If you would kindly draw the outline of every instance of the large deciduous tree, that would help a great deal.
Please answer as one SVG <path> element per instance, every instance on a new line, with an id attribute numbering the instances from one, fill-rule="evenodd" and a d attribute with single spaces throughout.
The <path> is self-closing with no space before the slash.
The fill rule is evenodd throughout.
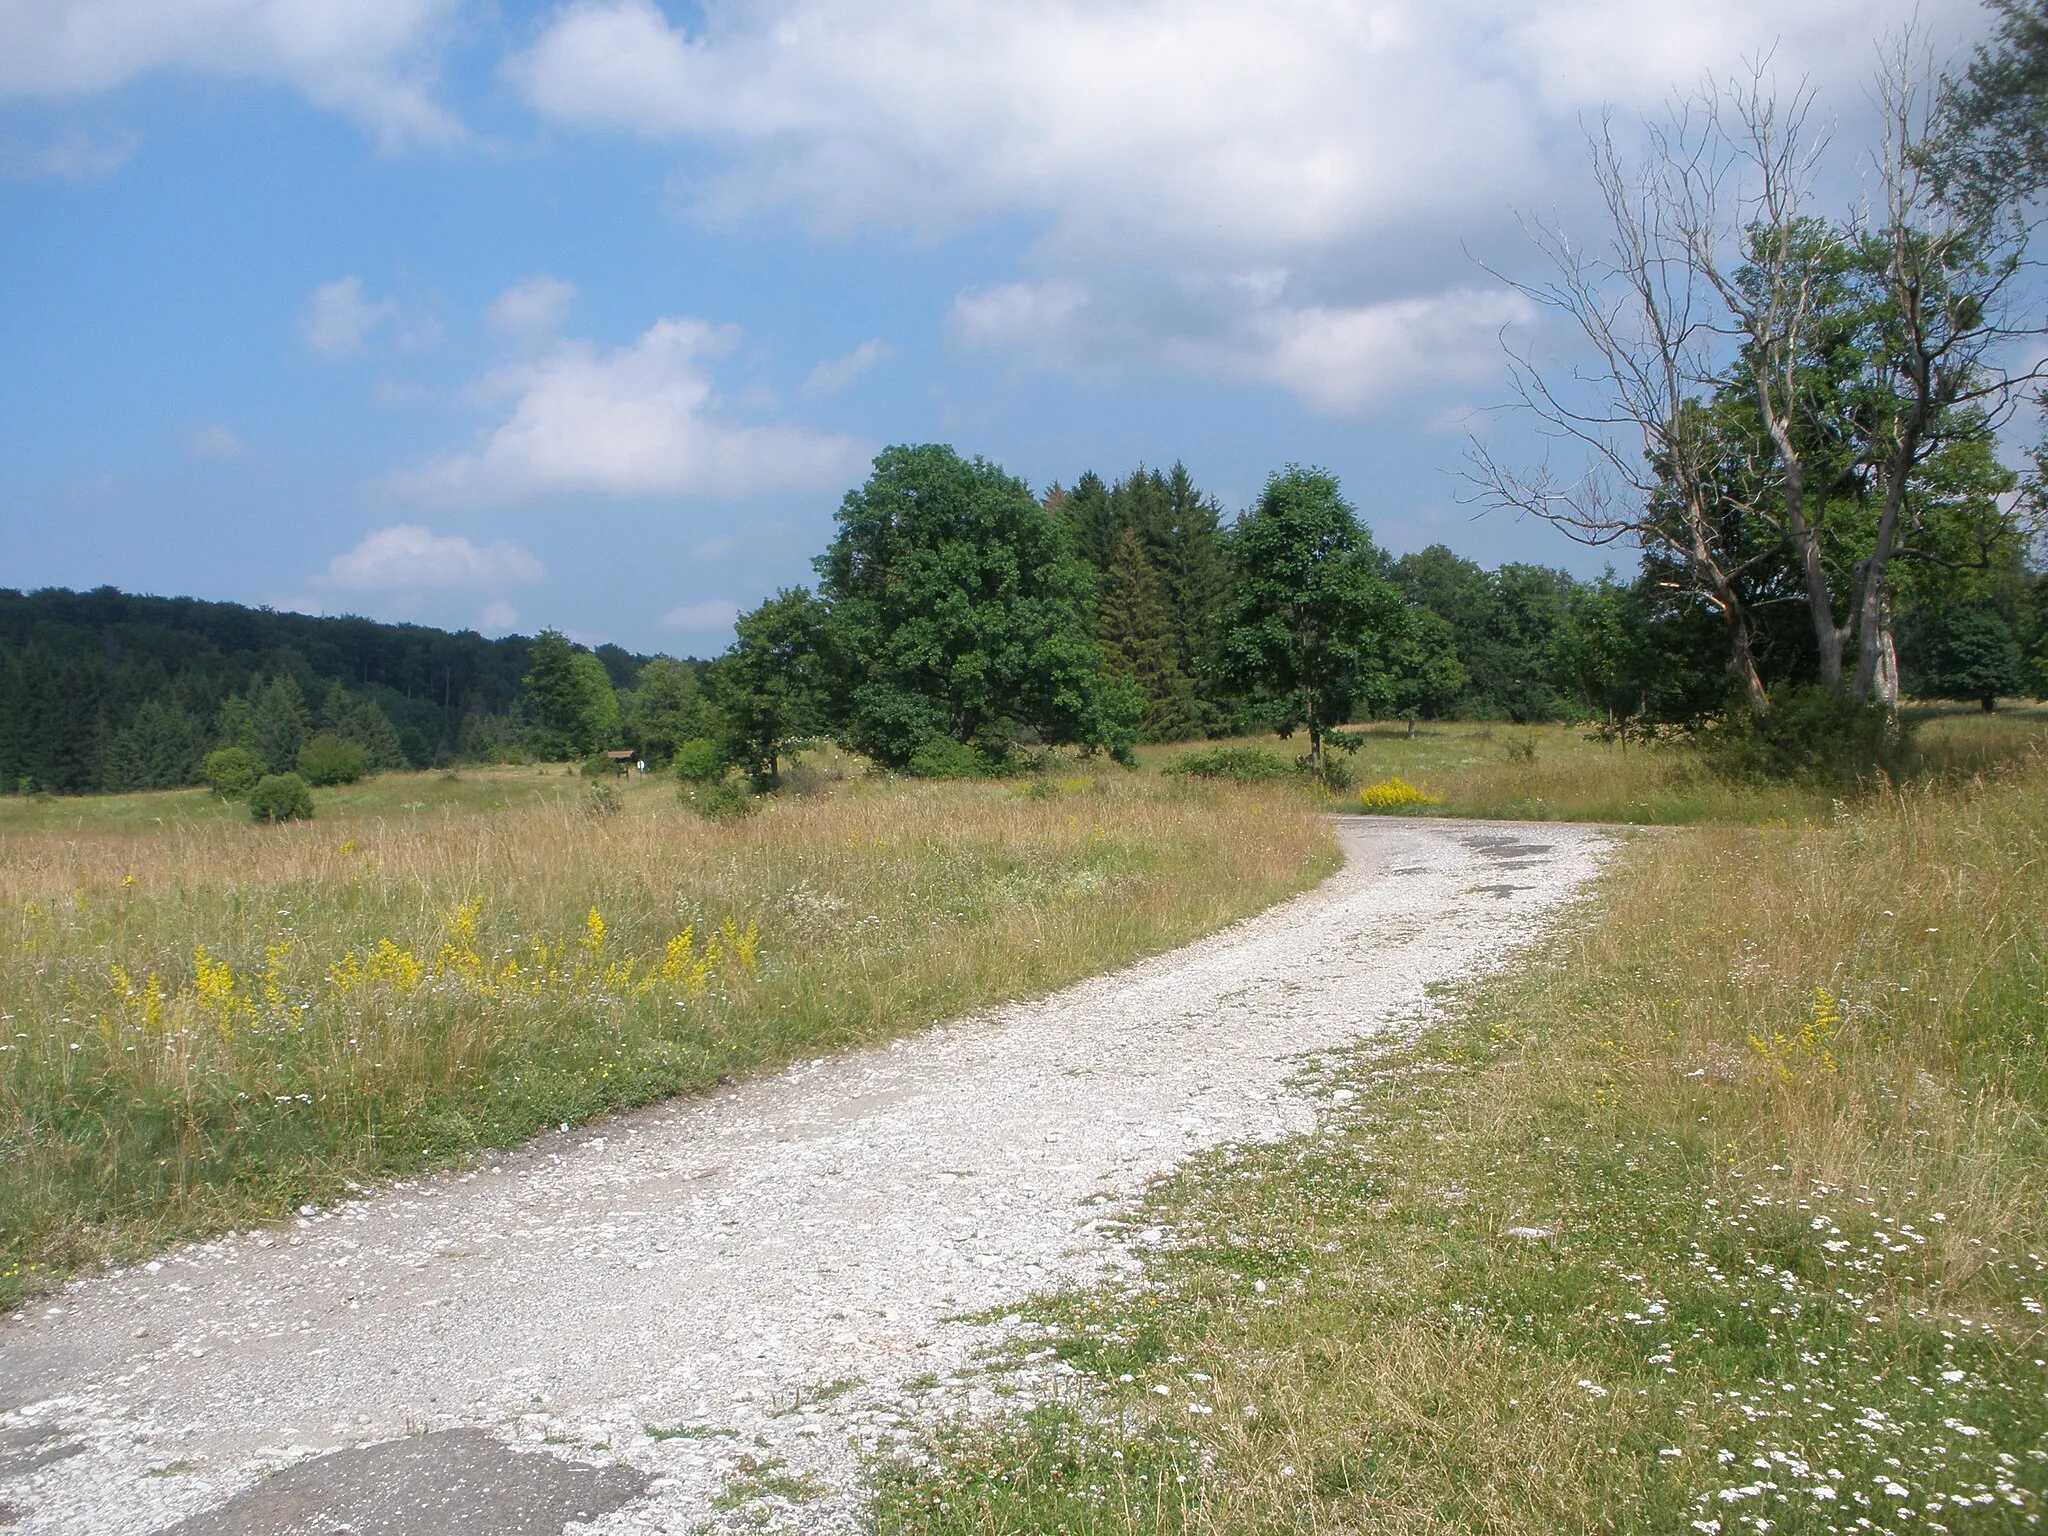
<path id="1" fill-rule="evenodd" d="M 736 643 L 712 665 L 710 683 L 716 706 L 716 735 L 723 757 L 746 772 L 756 789 L 765 791 L 779 784 L 781 761 L 791 742 L 823 733 L 832 724 L 832 682 L 835 666 L 830 610 L 807 589 L 784 589 L 736 621 Z"/>
<path id="2" fill-rule="evenodd" d="M 1325 738 L 1360 706 L 1393 705 L 1399 664 L 1411 621 L 1400 594 L 1381 574 L 1382 561 L 1334 476 L 1323 470 L 1293 467 L 1270 477 L 1256 505 L 1236 523 L 1228 542 L 1236 579 L 1225 622 L 1219 665 L 1225 677 L 1253 697 L 1282 732 L 1306 728 L 1313 770 L 1323 776 Z"/>
<path id="3" fill-rule="evenodd" d="M 843 735 L 850 745 L 892 767 L 904 767 L 923 745 L 949 740 L 970 745 L 994 762 L 1007 758 L 1019 741 L 1066 742 L 1126 754 L 1137 724 L 1134 698 L 1107 678 L 1084 615 L 1093 584 L 1062 529 L 1022 482 L 984 460 L 963 460 L 948 446 L 891 447 L 876 458 L 869 481 L 847 495 L 839 511 L 837 536 L 817 564 L 839 651 L 847 660 Z"/>

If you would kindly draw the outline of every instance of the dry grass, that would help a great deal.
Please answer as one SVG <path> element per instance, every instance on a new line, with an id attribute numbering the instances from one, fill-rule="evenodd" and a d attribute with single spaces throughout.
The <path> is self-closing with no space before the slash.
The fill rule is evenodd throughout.
<path id="1" fill-rule="evenodd" d="M 934 1469 L 883 1468 L 878 1521 L 884 1531 L 1362 1532 L 2020 1530 L 2038 1525 L 2048 1484 L 2048 759 L 2038 755 L 1989 777 L 1876 798 L 1808 828 L 1709 827 L 1637 840 L 1608 877 L 1596 909 L 1537 962 L 1460 1000 L 1433 1035 L 1399 1054 L 1330 1064 L 1331 1079 L 1358 1092 L 1321 1136 L 1218 1155 L 1156 1191 L 1146 1215 L 1178 1234 L 1140 1287 L 1050 1298 L 1037 1313 L 1084 1376 L 1073 1397 L 1002 1428 L 948 1430 Z"/>
<path id="2" fill-rule="evenodd" d="M 1334 843 L 1315 819 L 1273 798 L 1111 772 L 1022 786 L 847 783 L 734 822 L 705 822 L 679 807 L 672 784 L 627 784 L 617 814 L 590 814 L 578 781 L 521 774 L 399 778 L 324 797 L 319 821 L 259 829 L 187 794 L 11 807 L 0 831 L 0 1253 L 0 1302 L 93 1259 L 140 1253 L 172 1236 L 260 1221 L 358 1181 L 521 1139 L 544 1126 L 898 1034 L 994 1001 L 1044 990 L 1196 937 L 1304 887 L 1335 865 Z"/>

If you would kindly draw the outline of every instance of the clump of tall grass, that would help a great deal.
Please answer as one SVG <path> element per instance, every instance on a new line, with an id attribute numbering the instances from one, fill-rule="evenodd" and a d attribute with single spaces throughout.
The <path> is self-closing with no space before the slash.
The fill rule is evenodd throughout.
<path id="1" fill-rule="evenodd" d="M 1054 801 L 1029 800 L 998 784 L 848 783 L 803 799 L 770 798 L 754 817 L 703 821 L 678 804 L 673 783 L 617 781 L 615 806 L 590 816 L 573 781 L 510 771 L 457 785 L 393 784 L 333 796 L 320 821 L 257 828 L 165 794 L 161 826 L 130 809 L 112 822 L 23 814 L 0 838 L 0 1301 L 97 1257 L 139 1254 L 170 1236 L 259 1221 L 363 1181 L 789 1060 L 883 1039 L 1003 998 L 1039 991 L 1197 936 L 1302 888 L 1335 865 L 1327 830 L 1291 807 L 1223 786 L 1193 794 L 1113 771 Z"/>
<path id="2" fill-rule="evenodd" d="M 2038 1525 L 2048 1488 L 2048 759 L 2037 754 L 1994 775 L 1872 795 L 1807 828 L 1714 826 L 1633 842 L 1590 911 L 1543 956 L 1465 995 L 1412 1047 L 1324 1063 L 1331 1084 L 1355 1093 L 1315 1137 L 1218 1153 L 1152 1193 L 1144 1217 L 1173 1231 L 1139 1284 L 1049 1297 L 1031 1311 L 1081 1385 L 1020 1419 L 944 1430 L 931 1463 L 880 1468 L 876 1526 L 884 1532 L 1356 1531 L 1363 1532 L 2007 1530 Z"/>

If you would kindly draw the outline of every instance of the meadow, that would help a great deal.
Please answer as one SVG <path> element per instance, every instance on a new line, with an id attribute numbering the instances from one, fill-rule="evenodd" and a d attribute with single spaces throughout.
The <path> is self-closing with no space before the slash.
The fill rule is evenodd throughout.
<path id="1" fill-rule="evenodd" d="M 1748 818 L 1632 838 L 1577 919 L 1522 967 L 1442 998 L 1440 1015 L 1412 1041 L 1314 1064 L 1325 1109 L 1321 1134 L 1200 1159 L 1152 1191 L 1134 1220 L 1169 1232 L 1136 1282 L 1040 1298 L 1026 1313 L 1077 1374 L 1054 1400 L 1009 1421 L 941 1424 L 923 1461 L 878 1465 L 875 1525 L 885 1533 L 1031 1532 L 2014 1531 L 2039 1528 L 2048 1489 L 2048 760 L 2026 724 L 1953 718 L 1949 773 L 1782 821 L 1767 800 Z M 1494 773 L 1488 763 L 1421 768 L 1446 787 Z M 1997 765 L 1993 732 L 2020 731 Z"/>
<path id="2" fill-rule="evenodd" d="M 316 820 L 267 828 L 204 792 L 0 800 L 0 1305 L 97 1261 L 132 1258 L 173 1239 L 265 1222 L 373 1180 L 514 1143 L 546 1127 L 894 1036 L 1186 942 L 1311 884 L 1335 866 L 1335 843 L 1304 801 L 1097 767 L 1019 784 L 840 781 L 735 820 L 705 821 L 680 805 L 672 779 L 621 780 L 612 806 L 560 767 L 388 776 L 320 794 Z"/>

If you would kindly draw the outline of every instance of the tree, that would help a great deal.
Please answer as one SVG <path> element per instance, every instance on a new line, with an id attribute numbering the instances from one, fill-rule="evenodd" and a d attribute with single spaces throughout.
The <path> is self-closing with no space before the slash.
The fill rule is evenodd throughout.
<path id="1" fill-rule="evenodd" d="M 1131 698 L 1107 680 L 1083 614 L 1093 585 L 1059 525 L 1020 481 L 984 460 L 963 460 L 948 446 L 891 447 L 878 456 L 868 482 L 846 496 L 838 513 L 838 534 L 817 565 L 848 687 L 842 734 L 850 745 L 894 769 L 906 766 L 922 744 L 945 737 L 972 746 L 991 762 L 1004 762 L 1020 741 L 1070 742 L 1125 755 L 1137 724 Z"/>
<path id="2" fill-rule="evenodd" d="M 817 735 L 829 728 L 833 658 L 830 610 L 806 589 L 784 589 L 736 621 L 735 645 L 712 666 L 721 755 L 747 773 L 757 791 L 773 788 L 779 781 L 780 761 L 790 742 Z"/>
<path id="3" fill-rule="evenodd" d="M 1228 541 L 1237 580 L 1224 628 L 1220 670 L 1236 686 L 1260 700 L 1283 733 L 1306 727 L 1313 770 L 1322 777 L 1324 738 L 1360 705 L 1392 705 L 1398 652 L 1407 640 L 1410 621 L 1398 591 L 1380 575 L 1378 554 L 1334 476 L 1323 470 L 1292 467 L 1270 477 L 1256 506 L 1237 523 Z"/>
<path id="4" fill-rule="evenodd" d="M 698 664 L 678 661 L 668 657 L 654 657 L 640 668 L 636 687 L 620 699 L 623 730 L 647 758 L 666 763 L 683 742 L 712 736 L 709 705 L 699 685 Z"/>
<path id="5" fill-rule="evenodd" d="M 252 821 L 269 824 L 311 818 L 315 812 L 309 786 L 297 773 L 265 775 L 248 793 Z"/>
<path id="6" fill-rule="evenodd" d="M 287 674 L 273 678 L 253 700 L 250 721 L 251 748 L 272 774 L 290 774 L 295 769 L 299 750 L 311 732 L 311 718 L 302 692 L 296 680 Z"/>
<path id="7" fill-rule="evenodd" d="M 130 721 L 109 743 L 102 766 L 100 787 L 111 790 L 144 790 L 180 787 L 195 782 L 204 736 L 204 726 L 174 707 L 156 699 L 145 700 Z"/>
<path id="8" fill-rule="evenodd" d="M 548 629 L 536 638 L 531 648 L 529 670 L 524 680 L 530 715 L 536 728 L 537 748 L 545 755 L 556 757 L 583 757 L 609 746 L 619 727 L 619 704 L 602 661 L 592 653 L 574 645 L 558 631 Z"/>
<path id="9" fill-rule="evenodd" d="M 322 729 L 342 740 L 360 746 L 366 754 L 367 771 L 389 771 L 407 767 L 407 762 L 396 731 L 387 715 L 374 701 L 354 696 L 338 683 L 331 685 L 323 701 L 320 716 Z"/>
<path id="10" fill-rule="evenodd" d="M 1994 711 L 1998 699 L 2023 693 L 2026 685 L 2023 653 L 2009 626 L 1995 614 L 1981 609 L 1965 609 L 1948 615 L 1940 630 L 1930 637 L 1925 665 L 1918 674 L 1919 691 L 1930 697 L 1976 700 L 1984 712 Z"/>
<path id="11" fill-rule="evenodd" d="M 1112 676 L 1130 679 L 1142 697 L 1141 732 L 1144 740 L 1156 742 L 1182 740 L 1199 732 L 1200 722 L 1192 686 L 1178 660 L 1171 621 L 1161 598 L 1160 582 L 1133 528 L 1126 527 L 1120 537 L 1117 552 L 1103 581 L 1095 634 L 1104 655 L 1105 670 Z"/>
<path id="12" fill-rule="evenodd" d="M 324 731 L 314 735 L 301 747 L 297 759 L 297 772 L 310 786 L 323 787 L 355 783 L 371 771 L 369 752 L 360 744 Z"/>

